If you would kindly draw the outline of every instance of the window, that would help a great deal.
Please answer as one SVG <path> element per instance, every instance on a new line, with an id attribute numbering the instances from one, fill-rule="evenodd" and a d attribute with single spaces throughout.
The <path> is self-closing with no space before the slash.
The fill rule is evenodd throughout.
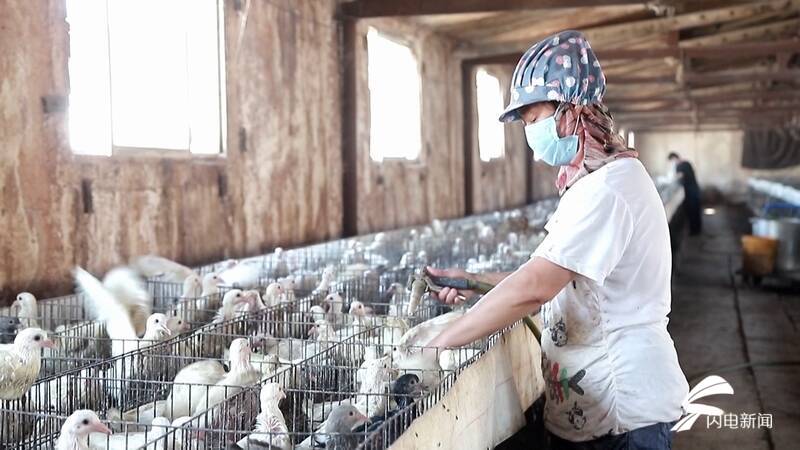
<path id="1" fill-rule="evenodd" d="M 370 156 L 375 161 L 382 161 L 388 158 L 403 158 L 409 160 L 417 159 L 421 151 L 421 114 L 420 75 L 416 57 L 409 47 L 391 39 L 371 28 L 367 33 L 368 55 L 368 81 L 370 96 Z"/>
<path id="2" fill-rule="evenodd" d="M 479 155 L 482 162 L 503 157 L 505 150 L 505 131 L 504 124 L 497 119 L 503 111 L 503 95 L 499 79 L 483 69 L 479 69 L 476 74 L 478 125 L 478 135 Z"/>
<path id="3" fill-rule="evenodd" d="M 225 117 L 221 3 L 216 0 L 67 0 L 67 18 L 70 28 L 70 57 L 69 136 L 73 151 L 80 154 L 109 155 L 124 149 L 153 149 L 190 151 L 195 154 L 218 154 L 223 150 Z"/>
<path id="4" fill-rule="evenodd" d="M 635 135 L 634 131 L 629 131 L 627 134 L 627 146 L 631 148 L 635 148 Z"/>

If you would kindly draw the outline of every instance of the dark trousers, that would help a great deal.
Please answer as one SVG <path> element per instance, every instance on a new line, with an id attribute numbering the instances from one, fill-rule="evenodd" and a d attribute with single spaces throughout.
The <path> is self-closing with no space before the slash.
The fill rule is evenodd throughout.
<path id="1" fill-rule="evenodd" d="M 697 235 L 701 233 L 702 229 L 702 213 L 700 193 L 686 188 L 685 192 L 685 196 L 683 204 L 688 221 L 689 227 L 689 231 L 691 235 Z"/>
<path id="2" fill-rule="evenodd" d="M 660 423 L 641 428 L 625 433 L 617 435 L 608 435 L 594 440 L 581 442 L 571 442 L 547 432 L 549 444 L 547 448 L 551 450 L 670 450 L 672 443 L 672 434 L 670 430 L 674 424 L 674 423 Z"/>

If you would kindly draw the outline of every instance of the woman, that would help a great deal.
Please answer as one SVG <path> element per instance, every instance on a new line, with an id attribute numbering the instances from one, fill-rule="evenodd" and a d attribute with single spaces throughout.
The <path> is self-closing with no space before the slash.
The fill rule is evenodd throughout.
<path id="1" fill-rule="evenodd" d="M 667 219 L 656 188 L 633 150 L 626 147 L 613 129 L 612 118 L 601 102 L 606 82 L 591 47 L 579 31 L 565 31 L 538 43 L 525 53 L 513 74 L 510 103 L 500 118 L 503 122 L 523 120 L 526 138 L 536 160 L 560 167 L 556 183 L 561 195 L 559 206 L 545 227 L 549 234 L 528 262 L 511 274 L 470 274 L 456 269 L 431 271 L 436 275 L 465 276 L 498 285 L 466 314 L 432 342 L 442 348 L 462 346 L 515 322 L 527 314 L 540 312 L 544 325 L 542 336 L 542 368 L 546 383 L 545 422 L 552 448 L 636 448 L 663 449 L 671 447 L 670 427 L 682 414 L 681 404 L 689 389 L 678 362 L 674 345 L 666 328 L 670 306 L 671 255 Z M 473 293 L 444 289 L 438 295 L 443 302 L 454 303 L 458 294 L 469 296 Z"/>

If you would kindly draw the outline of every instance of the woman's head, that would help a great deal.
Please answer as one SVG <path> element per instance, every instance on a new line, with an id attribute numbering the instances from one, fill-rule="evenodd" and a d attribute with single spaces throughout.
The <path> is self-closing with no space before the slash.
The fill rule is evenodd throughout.
<path id="1" fill-rule="evenodd" d="M 620 157 L 636 157 L 638 153 L 626 147 L 621 137 L 613 131 L 613 119 L 602 101 L 605 90 L 605 77 L 589 44 L 579 31 L 566 31 L 547 38 L 531 47 L 522 57 L 513 74 L 511 86 L 511 101 L 499 119 L 506 122 L 520 120 L 524 122 L 526 139 L 534 154 L 535 159 L 560 168 L 557 183 L 558 189 L 562 192 L 583 176 Z"/>

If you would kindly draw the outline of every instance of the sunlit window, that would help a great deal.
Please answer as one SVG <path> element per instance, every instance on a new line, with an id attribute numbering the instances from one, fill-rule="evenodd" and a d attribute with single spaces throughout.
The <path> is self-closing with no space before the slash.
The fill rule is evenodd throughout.
<path id="1" fill-rule="evenodd" d="M 408 46 L 391 39 L 374 29 L 370 29 L 367 34 L 368 48 L 368 80 L 370 96 L 370 155 L 373 160 L 380 161 L 389 158 L 413 160 L 419 157 L 421 149 L 421 112 L 420 75 L 416 57 Z"/>
<path id="2" fill-rule="evenodd" d="M 67 18 L 70 28 L 69 74 L 70 78 L 69 115 L 70 142 L 74 152 L 82 154 L 107 155 L 123 149 L 157 149 L 190 151 L 196 154 L 218 154 L 223 150 L 224 98 L 224 81 L 222 43 L 222 17 L 218 0 L 67 0 Z"/>
<path id="3" fill-rule="evenodd" d="M 505 150 L 505 138 L 504 125 L 498 119 L 503 110 L 503 95 L 499 79 L 480 68 L 476 74 L 477 103 L 478 119 L 478 139 L 480 160 L 485 161 L 503 157 Z"/>
<path id="4" fill-rule="evenodd" d="M 627 143 L 628 147 L 633 148 L 635 148 L 635 134 L 632 130 L 627 133 Z"/>

